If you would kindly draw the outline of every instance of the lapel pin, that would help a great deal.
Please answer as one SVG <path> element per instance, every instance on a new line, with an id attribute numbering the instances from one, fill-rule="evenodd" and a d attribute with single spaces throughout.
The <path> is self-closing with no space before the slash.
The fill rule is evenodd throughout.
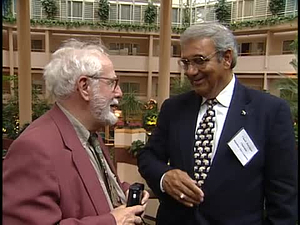
<path id="1" fill-rule="evenodd" d="M 245 116 L 247 114 L 245 110 L 242 110 L 241 113 L 241 115 Z"/>

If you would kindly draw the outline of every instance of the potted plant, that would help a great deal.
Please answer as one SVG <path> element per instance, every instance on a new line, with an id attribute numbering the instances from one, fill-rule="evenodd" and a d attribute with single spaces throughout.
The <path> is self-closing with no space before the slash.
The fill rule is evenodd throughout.
<path id="1" fill-rule="evenodd" d="M 114 132 L 114 143 L 116 147 L 126 147 L 131 146 L 132 141 L 139 140 L 146 141 L 146 130 L 142 126 L 142 121 L 143 103 L 137 99 L 135 92 L 125 93 L 120 103 L 120 107 L 122 118 L 116 125 Z"/>
<path id="2" fill-rule="evenodd" d="M 158 110 L 157 103 L 154 99 L 150 99 L 144 106 L 145 110 L 143 116 L 143 126 L 146 130 L 148 135 L 152 135 L 151 134 L 157 123 L 158 113 L 159 113 Z"/>

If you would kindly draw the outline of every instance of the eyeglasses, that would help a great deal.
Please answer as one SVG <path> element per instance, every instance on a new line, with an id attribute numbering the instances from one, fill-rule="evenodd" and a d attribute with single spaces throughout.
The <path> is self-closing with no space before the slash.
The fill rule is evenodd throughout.
<path id="1" fill-rule="evenodd" d="M 99 80 L 103 79 L 104 80 L 108 80 L 108 83 L 107 83 L 114 92 L 116 88 L 117 88 L 119 80 L 119 78 L 113 78 L 101 77 L 93 76 L 89 78 L 95 79 L 99 79 Z"/>
<path id="2" fill-rule="evenodd" d="M 210 61 L 219 51 L 216 51 L 211 54 L 205 57 L 203 56 L 197 56 L 189 59 L 185 58 L 179 59 L 178 62 L 179 66 L 184 70 L 187 71 L 190 65 L 193 65 L 198 67 L 202 67 L 204 66 L 206 62 Z"/>

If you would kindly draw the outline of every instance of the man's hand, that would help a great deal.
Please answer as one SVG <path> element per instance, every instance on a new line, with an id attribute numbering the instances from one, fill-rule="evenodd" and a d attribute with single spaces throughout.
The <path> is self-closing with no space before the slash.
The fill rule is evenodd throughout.
<path id="1" fill-rule="evenodd" d="M 142 205 L 138 205 L 130 207 L 126 207 L 126 205 L 122 205 L 114 209 L 110 212 L 114 217 L 117 225 L 136 225 L 142 224 L 142 220 L 140 216 L 145 210 L 146 204 Z"/>
<path id="2" fill-rule="evenodd" d="M 199 204 L 203 201 L 204 197 L 204 194 L 201 189 L 197 186 L 196 181 L 191 179 L 187 173 L 178 169 L 174 169 L 167 172 L 166 173 L 163 179 L 162 184 L 164 190 L 171 196 L 183 204 L 188 207 L 192 207 Z"/>

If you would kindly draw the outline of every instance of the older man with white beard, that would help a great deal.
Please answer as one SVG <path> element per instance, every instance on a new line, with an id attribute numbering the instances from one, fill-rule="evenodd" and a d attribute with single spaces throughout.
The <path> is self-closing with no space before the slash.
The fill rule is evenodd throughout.
<path id="1" fill-rule="evenodd" d="M 12 144 L 3 162 L 3 224 L 26 225 L 33 225 L 37 224 L 52 225 L 56 224 L 65 225 L 77 224 L 100 225 L 142 224 L 142 220 L 140 216 L 144 211 L 150 194 L 144 190 L 143 194 L 142 205 L 126 207 L 126 196 L 129 184 L 120 182 L 106 148 L 101 139 L 97 135 L 97 131 L 106 124 L 113 125 L 118 121 L 113 111 L 114 106 L 118 104 L 118 99 L 122 97 L 122 92 L 118 84 L 118 79 L 114 71 L 113 65 L 100 43 L 86 43 L 71 39 L 54 53 L 50 62 L 45 68 L 44 75 L 47 89 L 56 101 L 52 109 L 32 123 Z"/>

